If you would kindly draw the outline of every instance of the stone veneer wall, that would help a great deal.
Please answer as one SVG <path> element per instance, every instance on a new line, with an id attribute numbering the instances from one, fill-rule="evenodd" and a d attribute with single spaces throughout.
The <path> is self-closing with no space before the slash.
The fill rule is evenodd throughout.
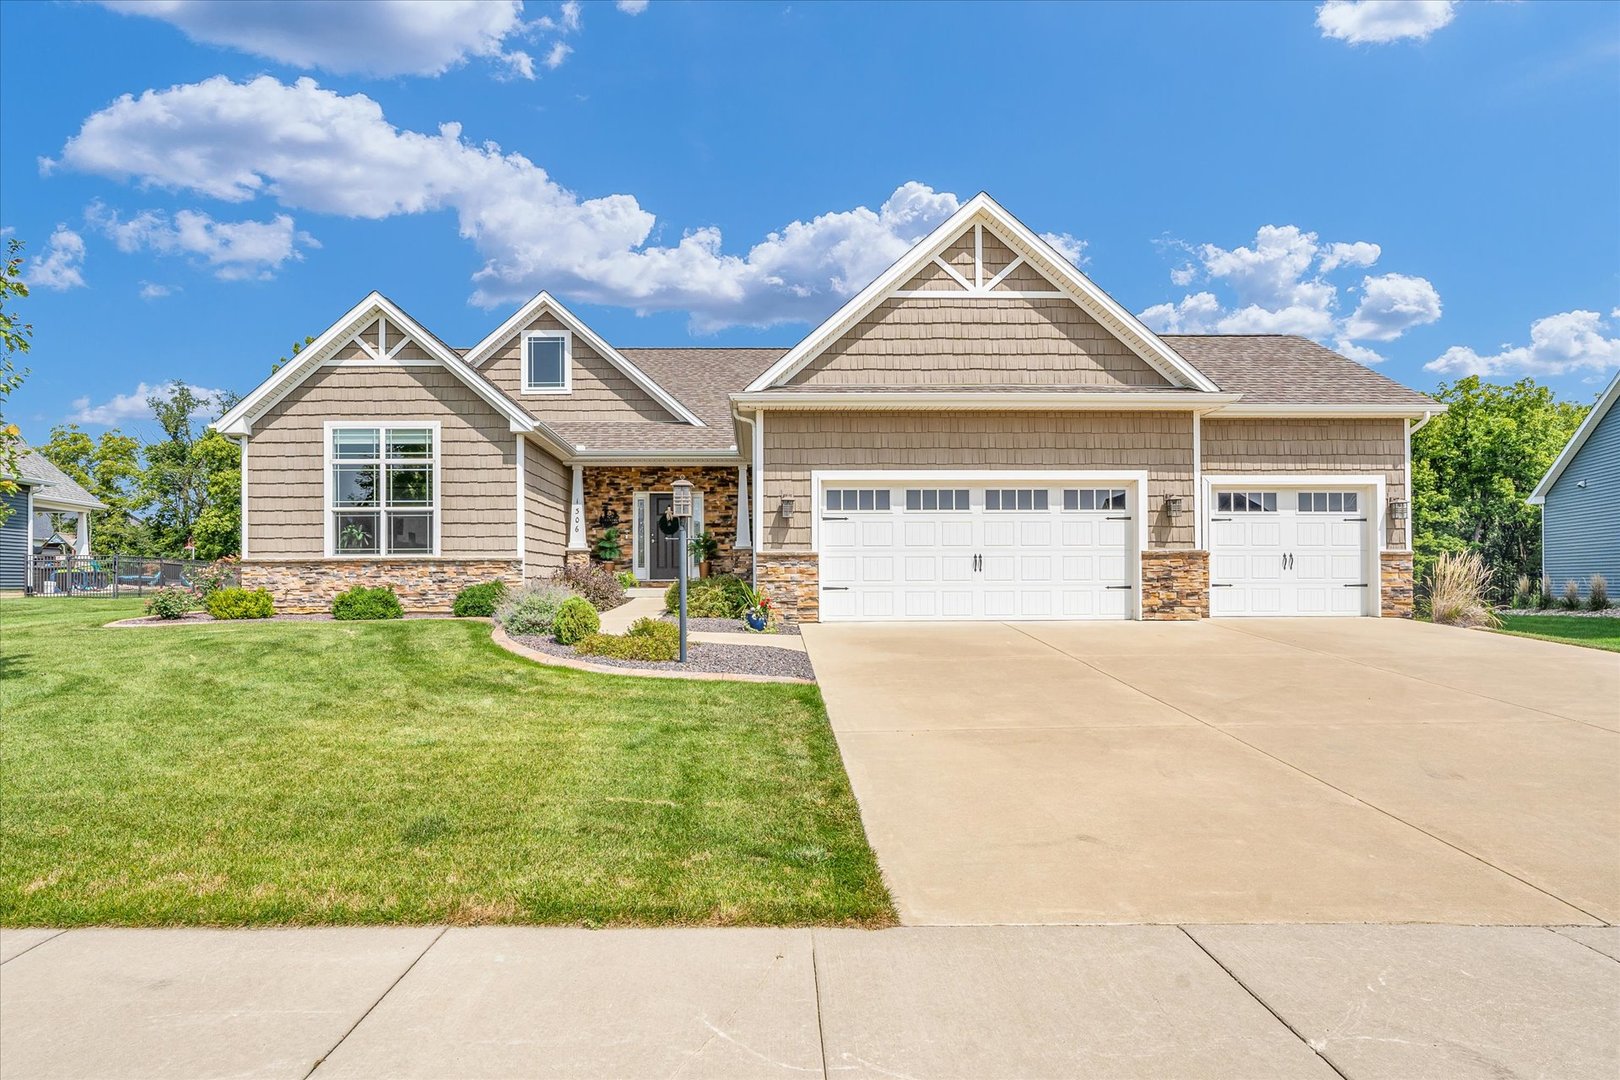
<path id="1" fill-rule="evenodd" d="M 1201 550 L 1150 550 L 1142 553 L 1141 575 L 1142 581 L 1142 619 L 1147 620 L 1195 620 L 1209 617 L 1209 553 Z"/>
<path id="2" fill-rule="evenodd" d="M 634 566 L 634 554 L 630 546 L 634 522 L 634 494 L 639 491 L 666 492 L 675 479 L 684 478 L 703 494 L 705 527 L 712 532 L 719 543 L 719 552 L 711 569 L 717 572 L 737 572 L 746 576 L 750 569 L 749 552 L 734 551 L 737 523 L 737 469 L 733 466 L 713 467 L 601 467 L 585 466 L 583 477 L 586 518 L 587 549 L 592 549 L 603 530 L 596 524 L 605 509 L 611 508 L 618 513 L 622 558 L 616 563 L 617 569 L 628 570 Z"/>
<path id="3" fill-rule="evenodd" d="M 769 598 L 779 618 L 790 623 L 813 623 L 819 621 L 819 572 L 818 555 L 813 552 L 762 552 L 755 552 L 754 560 L 758 589 Z"/>
<path id="4" fill-rule="evenodd" d="M 1413 557 L 1410 553 L 1396 552 L 1384 552 L 1380 554 L 1381 586 L 1381 616 L 1386 617 L 1411 618 L 1414 612 L 1414 572 Z"/>
<path id="5" fill-rule="evenodd" d="M 265 588 L 272 594 L 278 613 L 329 613 L 334 597 L 355 585 L 393 587 L 407 612 L 450 612 L 456 593 L 470 585 L 500 579 L 514 589 L 521 586 L 521 563 L 516 560 L 372 559 L 317 560 L 251 560 L 241 563 L 241 586 L 248 589 Z"/>

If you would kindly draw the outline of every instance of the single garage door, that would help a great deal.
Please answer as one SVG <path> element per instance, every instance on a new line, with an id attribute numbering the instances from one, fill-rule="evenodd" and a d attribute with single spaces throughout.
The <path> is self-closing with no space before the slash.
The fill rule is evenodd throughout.
<path id="1" fill-rule="evenodd" d="M 955 483 L 944 475 L 925 484 L 826 483 L 820 492 L 818 525 L 822 620 L 831 621 L 878 620 L 1122 619 L 1135 615 L 1135 484 L 1048 485 Z"/>
<path id="2" fill-rule="evenodd" d="M 1369 580 L 1369 492 L 1349 489 L 1297 489 L 1270 487 L 1259 490 L 1215 490 L 1210 512 L 1211 614 L 1217 616 L 1357 616 L 1369 613 L 1370 594 L 1376 594 Z"/>

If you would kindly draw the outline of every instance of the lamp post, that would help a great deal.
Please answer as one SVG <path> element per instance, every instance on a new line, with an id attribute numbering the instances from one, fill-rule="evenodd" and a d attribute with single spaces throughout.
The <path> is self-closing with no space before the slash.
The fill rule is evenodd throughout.
<path id="1" fill-rule="evenodd" d="M 692 484 L 681 477 L 672 483 L 672 512 L 678 522 L 678 541 L 679 625 L 679 662 L 686 663 L 688 658 L 687 605 L 688 561 L 688 527 L 693 510 Z"/>

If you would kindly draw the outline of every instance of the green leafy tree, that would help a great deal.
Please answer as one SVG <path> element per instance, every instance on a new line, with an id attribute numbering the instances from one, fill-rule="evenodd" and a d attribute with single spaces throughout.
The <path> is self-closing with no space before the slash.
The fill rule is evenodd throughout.
<path id="1" fill-rule="evenodd" d="M 297 358 L 301 351 L 316 339 L 312 336 L 306 336 L 301 343 L 295 341 L 291 348 L 291 357 L 284 356 L 279 358 L 271 367 L 271 375 L 275 374 L 293 358 Z"/>
<path id="2" fill-rule="evenodd" d="M 1557 400 L 1551 389 L 1526 378 L 1507 386 L 1482 382 L 1476 375 L 1442 386 L 1433 395 L 1449 407 L 1412 437 L 1414 550 L 1418 580 L 1423 582 L 1439 553 L 1474 549 L 1482 554 L 1499 589 L 1507 587 L 1520 574 L 1540 575 L 1540 510 L 1525 501 L 1584 417 L 1588 406 Z"/>
<path id="3" fill-rule="evenodd" d="M 240 450 L 233 442 L 198 421 L 211 407 L 226 412 L 235 402 L 234 396 L 221 401 L 209 401 L 177 379 L 162 393 L 151 395 L 147 401 L 166 438 L 146 445 L 141 504 L 157 551 L 167 554 L 179 554 L 195 539 L 198 557 L 213 558 L 236 552 L 239 515 Z M 207 549 L 197 526 L 206 513 Z"/>
<path id="4" fill-rule="evenodd" d="M 136 439 L 112 428 L 95 439 L 74 424 L 53 426 L 48 442 L 38 448 L 40 453 L 106 505 L 107 509 L 93 512 L 91 519 L 92 553 L 146 555 L 151 554 L 151 540 L 145 524 L 135 513 L 142 500 L 143 474 L 140 445 Z"/>
<path id="5" fill-rule="evenodd" d="M 0 265 L 0 496 L 13 495 L 20 489 L 16 482 L 21 435 L 18 425 L 5 419 L 5 403 L 27 375 L 27 369 L 17 370 L 13 358 L 29 351 L 32 325 L 19 322 L 13 309 L 14 300 L 28 297 L 28 288 L 20 277 L 23 243 L 13 237 L 8 243 L 6 254 Z M 11 514 L 9 505 L 0 502 L 0 524 Z"/>

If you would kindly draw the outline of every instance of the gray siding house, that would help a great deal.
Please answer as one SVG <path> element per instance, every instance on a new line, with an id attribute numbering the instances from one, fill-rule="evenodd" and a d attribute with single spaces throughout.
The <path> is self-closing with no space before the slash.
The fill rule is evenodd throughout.
<path id="1" fill-rule="evenodd" d="M 1528 500 L 1543 507 L 1543 572 L 1556 594 L 1562 592 L 1565 582 L 1574 580 L 1585 598 L 1592 574 L 1602 574 L 1613 590 L 1620 586 L 1620 410 L 1613 407 L 1620 396 L 1620 373 L 1616 375 Z"/>
<path id="2" fill-rule="evenodd" d="M 18 451 L 18 476 L 12 477 L 19 489 L 10 495 L 0 495 L 0 501 L 11 510 L 0 524 L 0 590 L 20 590 L 26 585 L 27 560 L 52 533 L 51 514 L 70 515 L 75 518 L 75 549 L 78 554 L 88 554 L 90 549 L 90 511 L 106 508 L 102 503 L 37 451 L 25 446 Z"/>

